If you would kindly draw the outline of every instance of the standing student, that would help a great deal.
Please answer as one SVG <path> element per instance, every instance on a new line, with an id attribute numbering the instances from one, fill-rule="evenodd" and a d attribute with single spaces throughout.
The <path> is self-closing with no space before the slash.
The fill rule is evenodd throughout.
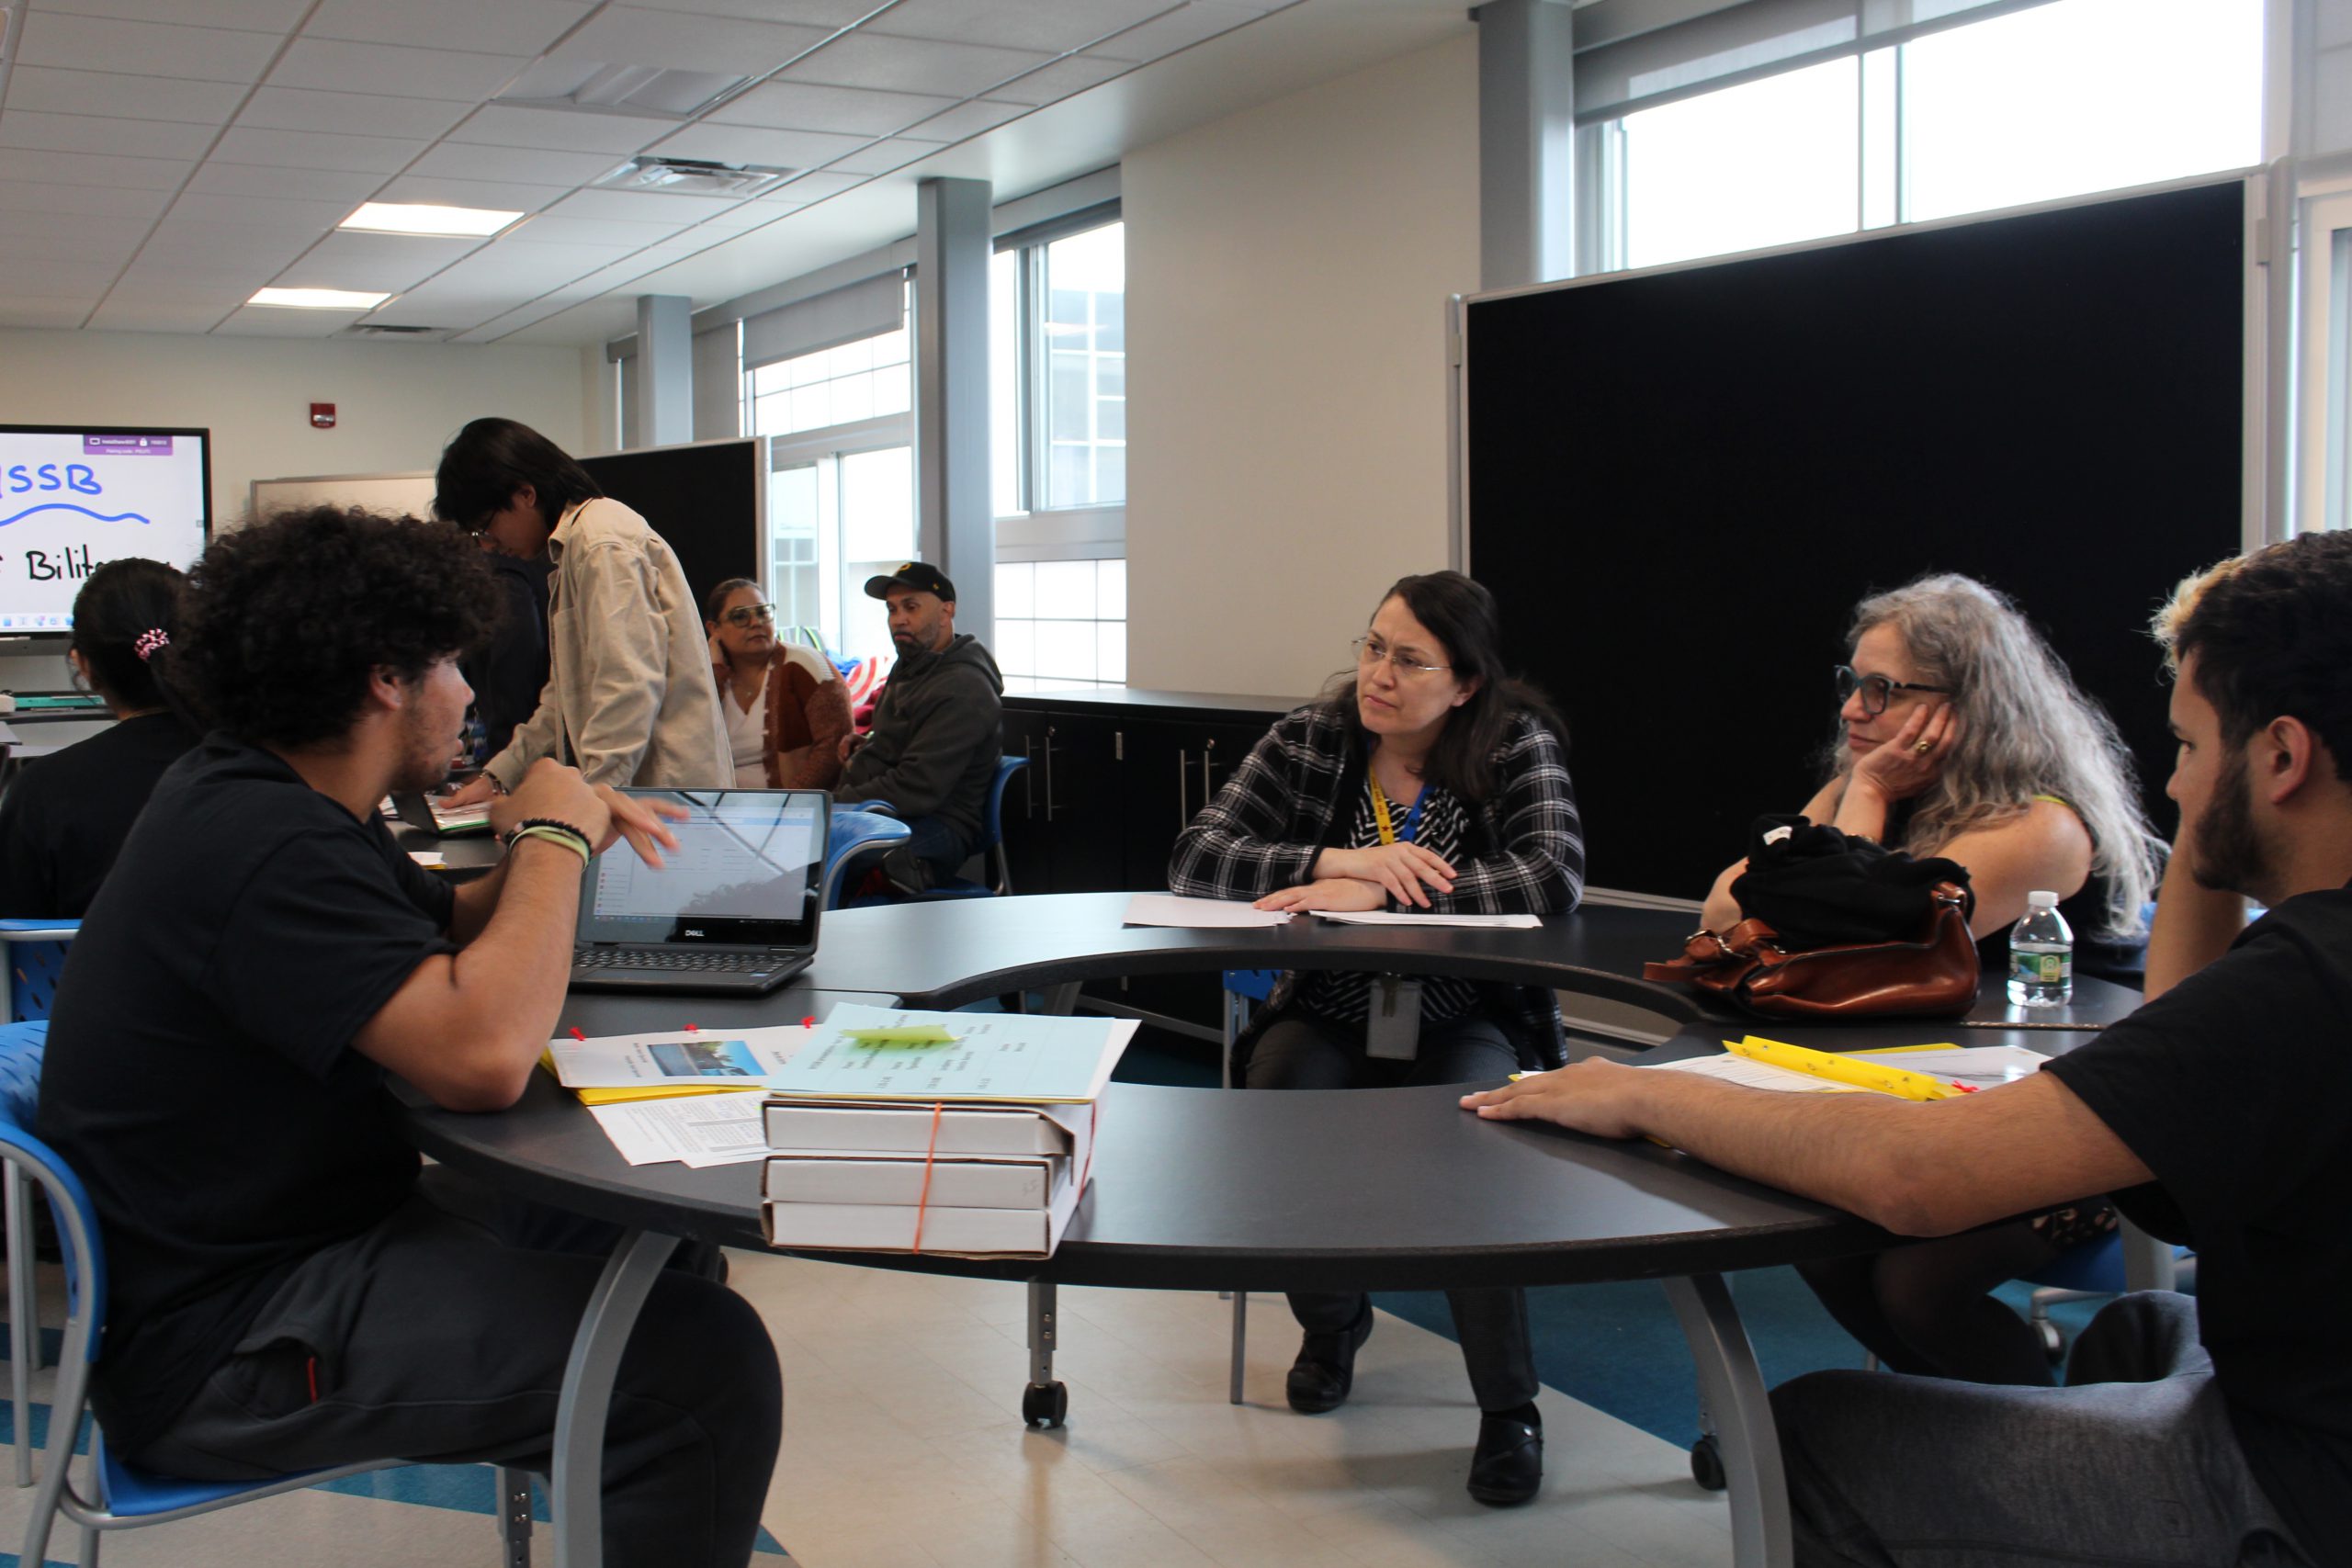
<path id="1" fill-rule="evenodd" d="M 544 758 L 572 761 L 592 784 L 670 788 L 720 788 L 735 776 L 700 615 L 675 555 L 638 513 L 602 495 L 586 470 L 543 435 L 512 420 L 486 417 L 468 423 L 444 451 L 436 475 L 435 515 L 492 541 L 502 553 L 526 558 L 545 549 L 554 561 L 548 604 L 550 675 L 537 709 L 475 781 L 455 794 L 451 804 L 471 804 L 514 788 L 530 763 Z"/>
<path id="2" fill-rule="evenodd" d="M 1465 912 L 1564 913 L 1579 902 L 1585 864 L 1581 828 L 1553 715 L 1541 694 L 1504 671 L 1498 607 L 1487 590 L 1450 570 L 1397 581 L 1356 641 L 1356 674 L 1322 699 L 1280 720 L 1181 835 L 1170 861 L 1170 889 L 1182 895 L 1254 898 L 1261 908 L 1373 910 L 1396 905 Z M 1562 1061 L 1562 1023 L 1551 992 L 1435 977 L 1313 973 L 1286 975 L 1235 1049 L 1235 1076 L 1253 1089 L 1329 1089 L 1486 1081 Z M 1524 1291 L 1493 1287 L 1447 1292 L 1482 1419 L 1466 1487 L 1476 1500 L 1499 1506 L 1528 1501 L 1541 1486 L 1543 1442 Z M 1289 1404 L 1309 1415 L 1335 1409 L 1351 1393 L 1355 1355 L 1373 1329 L 1369 1297 L 1360 1293 L 1291 1295 L 1305 1337 L 1286 1383 Z M 1364 1150 L 1327 1150 L 1335 1162 L 1364 1157 Z"/>
<path id="3" fill-rule="evenodd" d="M 55 998 L 36 1123 L 85 1183 L 108 1249 L 107 1340 L 91 1393 L 109 1443 L 130 1461 L 195 1480 L 242 1481 L 378 1458 L 506 1462 L 545 1472 L 567 1354 L 620 1232 L 423 1165 L 402 1135 L 388 1074 L 449 1111 L 501 1111 L 521 1095 L 563 1005 L 583 863 L 624 836 L 650 863 L 673 840 L 652 807 L 543 759 L 491 813 L 508 847 L 497 869 L 458 888 L 417 869 L 374 813 L 387 792 L 432 788 L 444 778 L 470 694 L 455 662 L 492 614 L 496 591 L 473 547 L 448 531 L 325 507 L 260 523 L 216 539 L 193 572 L 180 668 L 217 728 L 158 787 L 85 920 Z M 693 1262 L 657 1280 L 619 1363 L 604 1440 L 604 1554 L 612 1568 L 742 1568 L 753 1548 L 780 1433 L 781 1393 L 772 1341 L 755 1311 L 719 1282 L 710 1249 L 686 1249 Z"/>
<path id="4" fill-rule="evenodd" d="M 0 918 L 80 919 L 111 869 L 126 838 L 159 778 L 195 744 L 196 734 L 175 705 L 164 681 L 177 623 L 182 573 L 158 561 L 130 558 L 108 562 L 94 571 L 76 594 L 67 658 L 77 676 L 97 694 L 117 723 L 105 731 L 28 765 L 0 804 Z"/>

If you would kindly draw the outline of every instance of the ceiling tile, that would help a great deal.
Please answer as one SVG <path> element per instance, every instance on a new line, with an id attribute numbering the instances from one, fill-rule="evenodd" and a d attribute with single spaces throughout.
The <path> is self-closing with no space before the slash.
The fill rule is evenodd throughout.
<path id="1" fill-rule="evenodd" d="M 9 260 L 5 278 L 0 280 L 0 289 L 25 295 L 43 295 L 56 298 L 86 296 L 95 300 L 119 265 L 96 270 L 85 262 L 59 257 L 21 257 Z"/>
<path id="2" fill-rule="evenodd" d="M 826 131 L 853 135 L 879 136 L 893 133 L 931 114 L 951 107 L 956 100 L 947 97 L 827 86 L 794 82 L 770 82 L 752 88 L 708 113 L 704 122 Z"/>
<path id="3" fill-rule="evenodd" d="M 764 202 L 779 202 L 800 206 L 809 205 L 866 183 L 866 176 L 827 171 L 819 171 L 794 179 L 769 195 L 759 199 Z"/>
<path id="4" fill-rule="evenodd" d="M 639 6 L 673 12 L 685 12 L 837 28 L 856 23 L 872 13 L 882 0 L 633 0 Z"/>
<path id="5" fill-rule="evenodd" d="M 182 194 L 171 206 L 172 220 L 252 225 L 257 229 L 283 231 L 302 231 L 322 234 L 331 230 L 349 213 L 355 204 L 338 200 L 294 199 L 190 190 Z"/>
<path id="6" fill-rule="evenodd" d="M 258 288 L 266 283 L 273 268 L 240 266 L 232 270 L 212 266 L 142 259 L 125 271 L 109 298 L 135 297 L 161 303 L 179 305 L 203 305 L 220 314 L 240 305 Z"/>
<path id="7" fill-rule="evenodd" d="M 546 214 L 527 219 L 502 237 L 529 243 L 618 244 L 643 245 L 668 238 L 684 225 L 684 219 L 672 225 Z"/>
<path id="8" fill-rule="evenodd" d="M 1255 7 L 1210 0 L 1194 0 L 1182 8 L 1089 48 L 1089 55 L 1139 62 L 1151 61 L 1260 18 L 1263 13 Z"/>
<path id="9" fill-rule="evenodd" d="M 232 127 L 222 135 L 211 156 L 220 162 L 390 175 L 401 169 L 427 145 L 424 141 Z"/>
<path id="10" fill-rule="evenodd" d="M 274 285 L 293 288 L 320 288 L 394 292 L 413 287 L 481 247 L 479 242 L 469 239 L 447 239 L 351 233 L 329 234 L 270 280 Z"/>
<path id="11" fill-rule="evenodd" d="M 87 324 L 93 330 L 187 333 L 206 333 L 232 308 L 204 304 L 178 304 L 122 296 L 119 291 L 98 307 Z"/>
<path id="12" fill-rule="evenodd" d="M 345 92 L 331 92 L 271 85 L 258 88 L 237 117 L 239 126 L 310 132 L 323 132 L 431 140 L 448 130 L 467 111 L 468 105 L 452 101 Z"/>
<path id="13" fill-rule="evenodd" d="M 875 142 L 858 152 L 833 161 L 827 167 L 833 172 L 854 175 L 876 175 L 891 172 L 942 150 L 944 143 L 904 138 L 893 138 Z"/>
<path id="14" fill-rule="evenodd" d="M 0 180 L 0 213 L 18 213 L 136 217 L 153 220 L 171 204 L 173 197 L 168 191 L 148 191 L 100 186 L 84 186 L 32 180 Z"/>
<path id="15" fill-rule="evenodd" d="M 91 301 L 74 299 L 33 298 L 0 298 L 0 324 L 22 328 L 72 329 L 79 327 L 90 310 Z"/>
<path id="16" fill-rule="evenodd" d="M 273 85 L 479 102 L 499 91 L 528 61 L 526 57 L 305 38 L 296 39 L 268 76 Z"/>
<path id="17" fill-rule="evenodd" d="M 462 144 L 445 141 L 414 162 L 409 172 L 421 175 L 576 186 L 595 180 L 613 171 L 623 161 L 618 154 Z"/>
<path id="18" fill-rule="evenodd" d="M 732 197 L 609 190 L 582 190 L 554 205 L 550 209 L 555 215 L 580 218 L 605 218 L 652 222 L 696 221 L 740 205 Z"/>
<path id="19" fill-rule="evenodd" d="M 456 294 L 469 290 L 478 297 L 511 292 L 519 299 L 536 296 L 606 265 L 615 259 L 608 252 L 591 247 L 503 244 L 492 246 L 460 261 L 432 280 L 432 287 Z"/>
<path id="20" fill-rule="evenodd" d="M 690 232 L 695 234 L 712 233 L 726 235 L 763 225 L 778 216 L 775 205 L 770 202 L 751 201 L 708 218 Z"/>
<path id="21" fill-rule="evenodd" d="M 405 175 L 384 185 L 375 195 L 375 199 L 390 202 L 450 205 L 529 212 L 539 210 L 571 194 L 572 187 L 526 182 L 475 180 Z"/>
<path id="22" fill-rule="evenodd" d="M 141 261 L 179 260 L 198 262 L 225 272 L 260 265 L 267 265 L 273 272 L 297 257 L 320 237 L 315 231 L 289 229 L 261 229 L 248 223 L 220 223 L 167 217 L 154 231 L 141 249 Z"/>
<path id="23" fill-rule="evenodd" d="M 1034 106 L 976 98 L 908 129 L 922 138 L 935 138 L 951 142 L 964 140 L 1033 111 Z"/>
<path id="24" fill-rule="evenodd" d="M 815 168 L 865 146 L 870 138 L 810 131 L 773 130 L 752 127 L 701 124 L 688 127 L 657 144 L 651 151 L 666 156 L 797 169 Z"/>
<path id="25" fill-rule="evenodd" d="M 139 119 L 175 120 L 217 126 L 225 123 L 237 107 L 245 89 L 239 84 L 19 65 L 7 76 L 7 109 L 66 114 L 115 116 Z"/>
<path id="26" fill-rule="evenodd" d="M 194 162 L 71 152 L 36 152 L 0 149 L 0 179 L 38 177 L 43 180 L 98 186 L 119 186 L 148 190 L 176 190 L 187 178 Z"/>
<path id="27" fill-rule="evenodd" d="M 1055 54 L 1075 50 L 1181 6 L 1183 0 L 900 0 L 861 29 L 872 33 L 1038 51 Z"/>
<path id="28" fill-rule="evenodd" d="M 196 26 L 284 33 L 296 27 L 313 0 L 39 0 L 41 11 L 134 19 L 150 19 L 167 6 L 173 21 Z"/>
<path id="29" fill-rule="evenodd" d="M 82 115 L 23 112 L 12 108 L 0 113 L 0 146 L 29 151 L 80 152 L 141 158 L 185 159 L 191 164 L 202 155 L 217 132 L 212 127 L 162 120 L 143 120 Z"/>
<path id="30" fill-rule="evenodd" d="M 379 0 L 324 0 L 302 28 L 302 37 L 407 45 L 422 39 L 461 40 L 469 51 L 535 57 L 595 7 L 583 0 L 501 0 L 487 6 L 477 0 L 400 0 L 397 5 Z"/>
<path id="31" fill-rule="evenodd" d="M 1000 100 L 1040 106 L 1052 103 L 1123 74 L 1135 68 L 1130 62 L 1076 55 L 1055 62 L 1015 81 L 991 88 L 991 96 Z"/>
<path id="32" fill-rule="evenodd" d="M 213 329 L 214 335 L 322 338 L 334 335 L 358 320 L 361 313 L 299 309 L 245 306 L 237 310 Z"/>
<path id="33" fill-rule="evenodd" d="M 22 64 L 221 82 L 250 83 L 257 80 L 282 41 L 277 34 L 229 30 L 141 20 L 82 17 L 44 9 L 28 11 L 23 19 L 17 62 Z"/>
<path id="34" fill-rule="evenodd" d="M 461 329 L 524 304 L 527 297 L 516 290 L 487 291 L 478 288 L 460 289 L 436 282 L 409 291 L 380 307 L 366 318 L 372 324 L 409 325 Z"/>
<path id="35" fill-rule="evenodd" d="M 209 161 L 198 168 L 187 184 L 190 191 L 234 195 L 342 201 L 352 207 L 372 195 L 382 182 L 381 175 L 371 172 L 277 167 Z"/>
<path id="36" fill-rule="evenodd" d="M 862 31 L 840 38 L 786 72 L 786 79 L 836 85 L 965 97 L 983 92 L 1007 78 L 1046 63 L 1050 57 L 1042 53 L 868 35 Z"/>
<path id="37" fill-rule="evenodd" d="M 607 7 L 548 53 L 551 59 L 658 67 L 742 76 L 763 75 L 832 37 L 831 28 L 785 25 L 768 22 L 616 6 Z"/>
<path id="38" fill-rule="evenodd" d="M 109 255 L 117 265 L 126 263 L 153 225 L 153 220 L 145 218 L 45 214 L 36 222 L 0 223 L 0 256 L 51 257 Z M 0 273 L 0 288 L 8 288 L 8 279 Z"/>
<path id="39" fill-rule="evenodd" d="M 631 115 L 554 109 L 491 103 L 479 108 L 450 134 L 448 140 L 458 142 L 563 151 L 632 153 L 677 128 L 676 120 Z"/>

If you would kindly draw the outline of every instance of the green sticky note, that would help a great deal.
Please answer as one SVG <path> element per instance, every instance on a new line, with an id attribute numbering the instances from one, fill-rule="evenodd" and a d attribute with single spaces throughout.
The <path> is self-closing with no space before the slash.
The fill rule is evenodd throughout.
<path id="1" fill-rule="evenodd" d="M 957 1037 L 944 1028 L 936 1025 L 850 1030 L 844 1032 L 844 1038 L 862 1045 L 916 1045 L 954 1043 Z"/>

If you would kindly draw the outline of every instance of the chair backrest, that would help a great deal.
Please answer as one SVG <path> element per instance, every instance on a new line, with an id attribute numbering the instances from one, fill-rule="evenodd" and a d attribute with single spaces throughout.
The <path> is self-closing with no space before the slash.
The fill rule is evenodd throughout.
<path id="1" fill-rule="evenodd" d="M 829 857 L 825 872 L 823 908 L 829 911 L 840 908 L 845 879 L 852 870 L 872 866 L 877 858 L 876 852 L 908 838 L 912 830 L 899 818 L 875 812 L 836 807 L 831 812 L 828 846 Z"/>
<path id="2" fill-rule="evenodd" d="M 105 1261 L 96 1215 L 80 1178 L 31 1129 L 37 1105 L 48 1023 L 39 1021 L 0 1025 L 0 1159 L 33 1181 L 50 1199 L 73 1304 L 62 1355 L 57 1414 L 78 1424 L 80 1406 L 65 1411 L 68 1395 L 78 1399 L 85 1385 L 86 1364 L 95 1359 L 102 1332 L 106 1292 Z M 85 1374 L 68 1382 L 68 1372 Z"/>
<path id="3" fill-rule="evenodd" d="M 48 1018 L 72 936 L 78 931 L 79 920 L 35 919 L 0 919 L 0 955 L 5 957 L 6 970 L 0 970 L 0 1023 Z"/>
<path id="4" fill-rule="evenodd" d="M 985 852 L 997 846 L 1001 839 L 1002 803 L 1009 783 L 1014 774 L 1028 764 L 1028 757 L 1005 755 L 1000 759 L 990 784 L 981 836 L 975 852 Z"/>

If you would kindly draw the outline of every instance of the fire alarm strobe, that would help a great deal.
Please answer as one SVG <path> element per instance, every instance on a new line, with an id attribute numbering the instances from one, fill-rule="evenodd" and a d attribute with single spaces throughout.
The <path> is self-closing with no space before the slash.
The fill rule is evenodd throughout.
<path id="1" fill-rule="evenodd" d="M 310 406 L 310 422 L 315 428 L 331 429 L 336 426 L 336 406 L 333 403 L 313 402 Z"/>

